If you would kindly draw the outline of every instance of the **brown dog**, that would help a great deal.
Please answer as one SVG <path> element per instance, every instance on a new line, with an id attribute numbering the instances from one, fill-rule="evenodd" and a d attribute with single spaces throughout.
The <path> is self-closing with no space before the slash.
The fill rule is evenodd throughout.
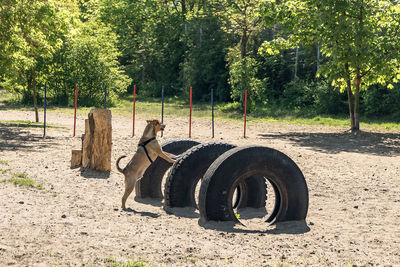
<path id="1" fill-rule="evenodd" d="M 171 163 L 173 163 L 180 157 L 163 151 L 160 145 L 156 139 L 157 132 L 164 131 L 165 125 L 160 123 L 159 120 L 147 120 L 147 125 L 141 138 L 139 141 L 138 148 L 135 154 L 123 170 L 119 166 L 119 161 L 126 156 L 121 156 L 117 159 L 116 164 L 118 171 L 124 174 L 125 178 L 125 190 L 124 194 L 122 198 L 122 209 L 125 209 L 125 204 L 128 197 L 134 189 L 137 181 L 141 179 L 145 171 L 158 156 L 159 156 Z"/>

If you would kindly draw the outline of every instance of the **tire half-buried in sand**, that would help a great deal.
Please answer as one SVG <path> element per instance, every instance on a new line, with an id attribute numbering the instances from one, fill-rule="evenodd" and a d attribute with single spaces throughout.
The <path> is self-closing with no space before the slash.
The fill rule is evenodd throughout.
<path id="1" fill-rule="evenodd" d="M 274 149 L 260 146 L 248 146 L 235 148 L 228 151 L 222 155 L 212 164 L 204 175 L 199 194 L 199 199 L 200 221 L 230 221 L 239 222 L 234 213 L 232 205 L 232 199 L 236 186 L 252 175 L 261 175 L 267 179 L 273 186 L 276 194 L 276 203 L 273 211 L 269 212 L 270 216 L 267 221 L 272 222 L 276 222 L 298 220 L 305 220 L 308 209 L 308 189 L 304 176 L 294 161 L 284 154 Z"/>

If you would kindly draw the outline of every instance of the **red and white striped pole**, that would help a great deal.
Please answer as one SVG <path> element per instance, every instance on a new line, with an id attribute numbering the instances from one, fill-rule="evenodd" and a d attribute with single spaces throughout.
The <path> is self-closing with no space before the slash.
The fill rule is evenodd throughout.
<path id="1" fill-rule="evenodd" d="M 78 86 L 76 83 L 75 92 L 75 104 L 74 119 L 74 124 L 73 137 L 75 137 L 76 125 L 76 119 L 77 103 L 77 90 Z"/>
<path id="2" fill-rule="evenodd" d="M 246 138 L 246 123 L 247 107 L 247 90 L 245 90 L 245 103 L 244 118 L 244 138 Z"/>
<path id="3" fill-rule="evenodd" d="M 189 125 L 189 138 L 191 138 L 191 126 L 192 110 L 192 87 L 190 87 L 190 110 Z"/>

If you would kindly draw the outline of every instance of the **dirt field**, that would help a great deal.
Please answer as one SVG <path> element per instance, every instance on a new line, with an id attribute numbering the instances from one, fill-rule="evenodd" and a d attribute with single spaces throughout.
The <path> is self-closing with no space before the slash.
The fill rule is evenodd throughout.
<path id="1" fill-rule="evenodd" d="M 44 140 L 42 128 L 29 128 L 0 126 L 0 169 L 9 171 L 0 173 L 1 179 L 9 178 L 11 173 L 23 173 L 44 186 L 45 190 L 22 188 L 8 182 L 0 183 L 0 265 L 31 266 L 106 265 L 111 257 L 121 261 L 132 259 L 142 259 L 155 266 L 260 266 L 283 264 L 315 266 L 327 265 L 340 266 L 349 264 L 373 266 L 400 266 L 400 133 L 374 133 L 364 132 L 353 138 L 343 129 L 326 127 L 272 124 L 249 124 L 247 130 L 248 138 L 242 138 L 242 123 L 216 122 L 216 137 L 212 140 L 209 120 L 195 119 L 193 123 L 192 138 L 201 142 L 218 141 L 241 145 L 257 144 L 275 148 L 290 156 L 298 165 L 306 178 L 309 190 L 309 210 L 305 226 L 298 223 L 286 223 L 272 226 L 262 222 L 251 224 L 247 227 L 231 227 L 227 224 L 220 223 L 210 224 L 208 228 L 198 224 L 198 212 L 182 209 L 168 215 L 160 202 L 139 203 L 131 196 L 127 203 L 131 211 L 120 211 L 120 201 L 123 191 L 123 177 L 114 167 L 115 160 L 119 155 L 126 154 L 130 156 L 135 152 L 138 140 L 144 128 L 145 118 L 137 117 L 135 138 L 131 137 L 131 122 L 129 117 L 113 116 L 113 138 L 112 171 L 109 177 L 93 173 L 81 173 L 79 169 L 70 169 L 71 148 L 80 148 L 80 137 L 84 130 L 84 117 L 78 117 L 77 137 L 72 137 L 72 115 L 50 113 L 47 117 L 48 123 L 66 128 L 50 128 Z M 188 137 L 188 122 L 186 118 L 166 118 L 167 128 L 161 142 L 172 139 Z M 23 112 L 0 110 L 0 120 L 34 120 L 33 112 Z"/>

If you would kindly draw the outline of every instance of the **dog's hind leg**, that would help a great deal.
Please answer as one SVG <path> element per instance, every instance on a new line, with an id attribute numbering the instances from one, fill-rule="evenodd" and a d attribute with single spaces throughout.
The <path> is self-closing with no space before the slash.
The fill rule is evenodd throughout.
<path id="1" fill-rule="evenodd" d="M 125 185 L 125 190 L 124 194 L 122 198 L 122 209 L 126 210 L 125 204 L 127 199 L 134 189 L 135 185 L 135 182 L 126 182 Z"/>

